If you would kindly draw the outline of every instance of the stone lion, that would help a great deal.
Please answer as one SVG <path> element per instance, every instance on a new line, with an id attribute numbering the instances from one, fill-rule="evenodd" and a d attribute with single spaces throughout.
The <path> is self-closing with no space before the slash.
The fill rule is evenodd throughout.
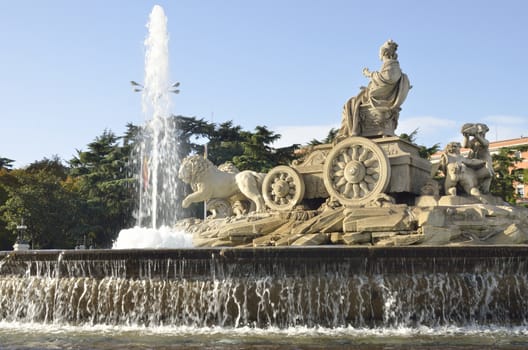
<path id="1" fill-rule="evenodd" d="M 225 199 L 233 202 L 241 198 L 250 200 L 252 203 L 250 211 L 254 211 L 261 212 L 265 210 L 265 204 L 261 192 L 262 182 L 265 175 L 257 172 L 247 170 L 236 173 L 223 171 L 219 170 L 213 163 L 199 155 L 193 155 L 184 159 L 180 167 L 178 176 L 183 181 L 191 185 L 194 192 L 187 196 L 182 203 L 182 207 L 187 208 L 191 203 L 205 201 L 212 199 Z"/>

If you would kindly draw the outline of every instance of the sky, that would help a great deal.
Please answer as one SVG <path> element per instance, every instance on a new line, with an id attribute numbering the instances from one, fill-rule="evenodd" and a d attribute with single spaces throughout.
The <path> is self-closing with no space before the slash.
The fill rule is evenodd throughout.
<path id="1" fill-rule="evenodd" d="M 78 1 L 0 0 L 0 113 L 1 119 L 0 156 L 14 159 L 16 168 L 56 155 L 67 162 L 107 129 L 121 136 L 127 123 L 142 124 L 146 119 L 141 110 L 141 96 L 131 90 L 130 80 L 141 82 L 144 76 L 144 41 L 147 35 L 146 23 L 154 4 L 162 5 L 168 20 L 171 81 L 181 81 L 181 94 L 172 96 L 172 114 L 198 117 L 217 124 L 229 120 L 249 131 L 262 124 L 283 136 L 274 146 L 279 147 L 325 137 L 331 127 L 339 127 L 343 103 L 369 82 L 361 73 L 364 66 L 376 71 L 380 66 L 377 49 L 389 38 L 397 42 L 400 65 L 409 78 L 413 87 L 402 107 L 397 133 L 418 131 L 417 143 L 428 146 L 461 140 L 460 127 L 467 122 L 485 122 L 489 127 L 488 139 L 493 140 L 528 136 L 528 63 L 527 24 L 528 2 L 521 0 L 487 1 L 445 1 L 401 0 L 397 1 L 311 0 L 176 0 L 158 1 L 102 0 Z"/>

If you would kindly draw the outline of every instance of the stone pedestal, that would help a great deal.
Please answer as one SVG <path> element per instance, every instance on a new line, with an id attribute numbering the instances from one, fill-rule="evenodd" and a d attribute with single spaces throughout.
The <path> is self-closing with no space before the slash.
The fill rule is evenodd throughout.
<path id="1" fill-rule="evenodd" d="M 18 242 L 13 245 L 13 250 L 16 251 L 25 251 L 30 250 L 30 245 L 27 243 L 18 243 Z"/>
<path id="2" fill-rule="evenodd" d="M 371 138 L 370 140 L 376 143 L 383 150 L 389 161 L 391 176 L 388 188 L 385 192 L 390 194 L 405 193 L 420 194 L 421 189 L 430 178 L 431 168 L 431 164 L 428 160 L 424 159 L 419 156 L 419 148 L 415 145 L 401 139 L 395 136 L 385 137 Z M 303 178 L 305 185 L 305 191 L 304 198 L 308 199 L 313 198 L 325 198 L 329 196 L 328 192 L 323 181 L 323 170 L 325 162 L 329 153 L 337 145 L 329 144 L 324 144 L 313 147 L 310 152 L 304 160 L 292 163 L 292 166 Z"/>
<path id="3" fill-rule="evenodd" d="M 371 139 L 383 149 L 389 160 L 391 171 L 391 177 L 388 189 L 385 191 L 389 194 L 407 192 L 415 194 L 420 194 L 420 190 L 431 177 L 431 164 L 428 160 L 424 159 L 419 156 L 419 148 L 415 145 L 403 140 L 398 137 L 384 137 Z"/>

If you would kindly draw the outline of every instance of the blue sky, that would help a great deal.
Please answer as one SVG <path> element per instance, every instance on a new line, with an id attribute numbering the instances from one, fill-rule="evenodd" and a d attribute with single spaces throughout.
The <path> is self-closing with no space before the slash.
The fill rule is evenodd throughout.
<path id="1" fill-rule="evenodd" d="M 401 68 L 408 74 L 413 88 L 402 108 L 398 133 L 419 129 L 419 143 L 430 145 L 460 139 L 459 129 L 464 122 L 483 122 L 489 124 L 491 140 L 528 136 L 527 39 L 528 1 L 377 1 L 327 0 L 323 1 L 273 0 L 260 1 L 228 0 L 114 1 L 0 0 L 0 40 L 2 47 L 0 58 L 0 111 L 1 119 L 0 156 L 15 159 L 18 167 L 54 154 L 67 160 L 108 128 L 121 135 L 127 122 L 143 124 L 140 95 L 132 93 L 129 80 L 143 80 L 144 46 L 148 16 L 154 4 L 162 5 L 169 20 L 171 80 L 181 82 L 181 94 L 173 98 L 173 113 L 219 122 L 230 120 L 250 130 L 259 125 L 265 125 L 283 135 L 277 146 L 304 142 L 325 136 L 330 127 L 340 125 L 342 104 L 368 82 L 361 74 L 362 68 L 379 69 L 378 48 L 388 37 L 398 42 Z"/>

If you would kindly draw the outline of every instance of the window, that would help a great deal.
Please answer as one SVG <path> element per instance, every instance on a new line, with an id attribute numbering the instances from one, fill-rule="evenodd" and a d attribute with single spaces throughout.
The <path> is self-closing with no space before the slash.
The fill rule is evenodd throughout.
<path id="1" fill-rule="evenodd" d="M 516 190 L 517 194 L 520 198 L 524 198 L 525 191 L 524 190 L 524 186 L 523 184 L 519 184 L 516 186 Z"/>

